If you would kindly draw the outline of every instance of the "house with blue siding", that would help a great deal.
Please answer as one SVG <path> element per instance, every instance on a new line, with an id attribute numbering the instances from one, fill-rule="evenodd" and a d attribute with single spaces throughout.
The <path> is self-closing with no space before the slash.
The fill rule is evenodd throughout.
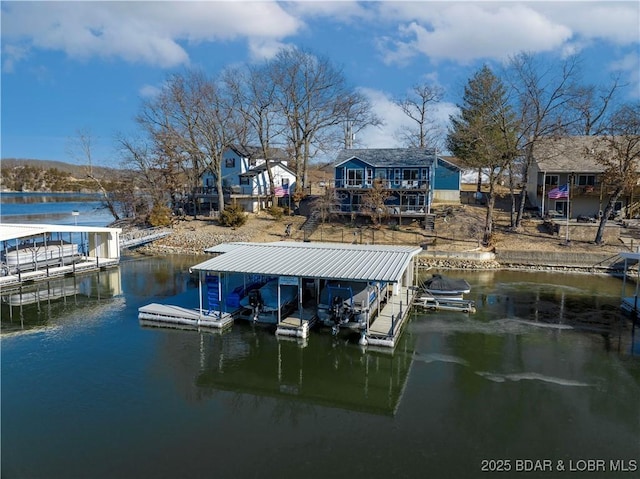
<path id="1" fill-rule="evenodd" d="M 264 159 L 261 148 L 248 146 L 234 146 L 228 148 L 224 151 L 221 167 L 222 184 L 225 194 L 225 204 L 233 201 L 242 206 L 243 210 L 249 212 L 255 212 L 267 206 L 266 201 L 272 197 L 288 197 L 295 187 L 295 172 L 288 167 L 284 151 L 274 148 L 271 153 L 271 158 L 268 162 Z M 201 204 L 211 202 L 214 210 L 217 203 L 216 176 L 213 171 L 207 170 L 202 176 L 202 187 L 199 197 Z M 268 168 L 273 179 L 273 189 L 270 184 Z"/>
<path id="2" fill-rule="evenodd" d="M 423 217 L 431 212 L 432 204 L 438 202 L 458 203 L 460 199 L 461 169 L 452 162 L 449 158 L 437 155 L 436 150 L 421 148 L 391 148 L 389 149 L 346 149 L 339 152 L 334 167 L 334 176 L 336 195 L 338 202 L 338 213 L 347 214 L 366 214 L 362 207 L 364 198 L 376 185 L 384 190 L 386 211 L 386 216 L 397 217 Z"/>

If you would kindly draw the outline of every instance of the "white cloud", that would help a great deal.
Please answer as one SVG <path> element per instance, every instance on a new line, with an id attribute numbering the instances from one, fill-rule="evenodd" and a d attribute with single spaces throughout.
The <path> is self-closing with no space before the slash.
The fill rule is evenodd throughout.
<path id="1" fill-rule="evenodd" d="M 518 4 L 504 4 L 496 8 L 486 8 L 484 4 L 452 3 L 448 8 L 434 13 L 428 21 L 423 23 L 415 21 L 402 25 L 399 29 L 400 36 L 409 40 L 398 39 L 391 45 L 387 54 L 388 61 L 395 60 L 400 52 L 400 58 L 406 58 L 409 52 L 424 54 L 434 60 L 450 59 L 465 64 L 481 58 L 489 58 L 501 60 L 520 51 L 548 51 L 562 46 L 572 35 L 571 29 L 550 20 L 531 8 Z"/>
<path id="2" fill-rule="evenodd" d="M 153 98 L 159 95 L 162 91 L 161 87 L 145 84 L 139 90 L 139 95 L 143 98 Z"/>
<path id="3" fill-rule="evenodd" d="M 357 147 L 376 148 L 391 148 L 403 146 L 397 137 L 397 132 L 403 128 L 415 127 L 415 123 L 406 116 L 402 110 L 387 93 L 373 89 L 363 88 L 359 90 L 371 103 L 373 112 L 384 121 L 384 125 L 377 127 L 368 127 L 357 134 L 356 139 Z M 457 107 L 453 104 L 446 102 L 440 102 L 434 108 L 433 113 L 436 121 L 443 132 L 447 131 L 450 115 L 457 111 Z"/>
<path id="4" fill-rule="evenodd" d="M 242 38 L 257 38 L 264 42 L 275 41 L 297 32 L 303 23 L 286 12 L 276 2 L 10 2 L 2 5 L 2 30 L 4 55 L 9 55 L 4 64 L 10 65 L 24 56 L 24 51 L 17 50 L 16 46 L 63 51 L 71 58 L 84 59 L 95 56 L 107 58 L 120 58 L 130 62 L 139 62 L 166 67 L 189 63 L 189 57 L 183 43 L 197 44 L 201 42 Z"/>

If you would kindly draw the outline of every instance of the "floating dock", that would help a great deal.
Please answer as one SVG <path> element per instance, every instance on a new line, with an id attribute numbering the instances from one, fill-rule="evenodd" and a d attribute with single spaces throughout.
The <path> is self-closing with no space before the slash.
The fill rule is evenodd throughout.
<path id="1" fill-rule="evenodd" d="M 634 252 L 623 252 L 619 253 L 620 256 L 624 261 L 623 281 L 622 290 L 621 309 L 633 316 L 634 320 L 640 320 L 640 251 Z M 632 275 L 630 270 L 634 268 L 635 266 L 635 287 L 632 295 L 628 297 L 627 290 L 627 281 Z"/>
<path id="2" fill-rule="evenodd" d="M 317 317 L 315 309 L 309 308 L 303 308 L 301 316 L 298 311 L 293 312 L 292 314 L 283 319 L 277 324 L 276 335 L 281 336 L 285 336 L 301 338 L 303 339 L 308 338 L 310 329 L 315 324 Z"/>
<path id="3" fill-rule="evenodd" d="M 433 311 L 439 310 L 442 311 L 454 311 L 466 313 L 476 313 L 475 302 L 471 300 L 467 300 L 459 298 L 447 298 L 435 296 L 428 293 L 423 292 L 418 294 L 413 303 L 414 305 Z"/>
<path id="4" fill-rule="evenodd" d="M 382 346 L 380 347 L 394 348 L 398 338 L 406 321 L 412 303 L 415 291 L 412 287 L 403 286 L 399 294 L 391 296 L 384 306 L 374 319 L 372 323 L 363 335 L 361 341 L 361 345 Z"/>
<path id="5" fill-rule="evenodd" d="M 182 307 L 152 303 L 139 308 L 139 320 L 146 321 L 148 325 L 164 325 L 169 324 L 182 325 L 200 328 L 209 328 L 222 329 L 233 324 L 234 316 L 230 313 L 225 313 L 213 312 L 210 314 L 203 310 L 182 308 Z"/>

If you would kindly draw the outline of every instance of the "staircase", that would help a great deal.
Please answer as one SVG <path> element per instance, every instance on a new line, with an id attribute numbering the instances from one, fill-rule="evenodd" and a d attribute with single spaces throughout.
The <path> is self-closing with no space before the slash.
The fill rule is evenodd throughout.
<path id="1" fill-rule="evenodd" d="M 427 231 L 431 231 L 431 232 L 435 231 L 435 221 L 436 215 L 432 214 L 429 214 L 425 215 L 424 229 Z"/>
<path id="2" fill-rule="evenodd" d="M 307 219 L 299 228 L 304 234 L 304 241 L 308 241 L 311 235 L 315 232 L 319 225 L 320 218 L 318 212 L 313 212 Z"/>

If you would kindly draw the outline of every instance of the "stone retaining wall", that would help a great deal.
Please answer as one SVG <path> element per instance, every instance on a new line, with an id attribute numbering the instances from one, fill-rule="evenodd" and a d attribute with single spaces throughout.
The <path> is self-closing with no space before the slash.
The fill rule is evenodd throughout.
<path id="1" fill-rule="evenodd" d="M 495 253 L 483 252 L 463 252 L 425 251 L 418 256 L 418 267 L 427 267 L 443 269 L 490 269 L 511 268 L 545 270 L 608 271 L 619 271 L 623 269 L 623 262 L 617 254 L 613 255 L 609 253 L 590 253 L 566 251 L 567 252 L 531 251 L 496 249 Z"/>

